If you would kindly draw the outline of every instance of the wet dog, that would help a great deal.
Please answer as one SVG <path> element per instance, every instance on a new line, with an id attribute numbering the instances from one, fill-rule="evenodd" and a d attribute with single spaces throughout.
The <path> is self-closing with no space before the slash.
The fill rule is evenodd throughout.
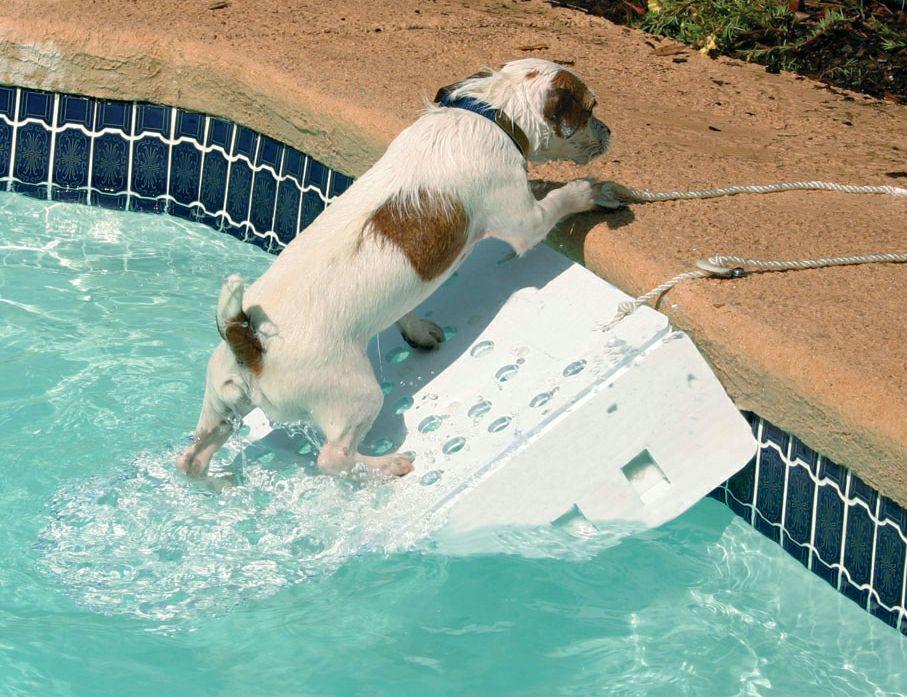
<path id="1" fill-rule="evenodd" d="M 277 423 L 312 419 L 326 436 L 316 462 L 325 473 L 339 473 L 363 462 L 370 470 L 401 476 L 413 470 L 413 457 L 398 452 L 376 457 L 360 455 L 356 449 L 382 407 L 383 394 L 365 352 L 369 339 L 396 322 L 404 338 L 417 348 L 432 349 L 444 338 L 438 325 L 410 313 L 457 269 L 480 239 L 500 238 L 521 255 L 540 242 L 561 218 L 595 208 L 598 186 L 585 179 L 574 180 L 536 201 L 528 183 L 526 161 L 569 160 L 583 164 L 607 150 L 610 132 L 592 113 L 596 103 L 593 94 L 575 74 L 549 61 L 527 59 L 510 62 L 497 71 L 486 70 L 440 90 L 435 104 L 392 142 L 383 156 L 278 256 L 271 268 L 247 289 L 237 275 L 227 279 L 217 305 L 217 325 L 223 339 L 209 361 L 204 400 L 193 442 L 178 460 L 178 467 L 195 476 L 205 473 L 212 455 L 226 442 L 239 418 L 258 406 Z"/>

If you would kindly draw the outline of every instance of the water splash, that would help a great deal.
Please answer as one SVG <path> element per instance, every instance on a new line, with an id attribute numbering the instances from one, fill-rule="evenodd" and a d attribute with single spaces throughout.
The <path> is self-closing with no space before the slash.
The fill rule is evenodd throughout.
<path id="1" fill-rule="evenodd" d="M 352 481 L 326 476 L 312 476 L 292 453 L 275 455 L 266 465 L 252 459 L 240 478 L 222 475 L 206 484 L 189 480 L 172 467 L 173 452 L 162 456 L 143 455 L 115 475 L 82 480 L 62 489 L 48 502 L 48 521 L 38 538 L 39 568 L 53 576 L 78 603 L 102 614 L 126 614 L 178 625 L 202 615 L 223 612 L 249 599 L 264 597 L 315 576 L 331 573 L 354 554 L 385 545 L 389 539 L 365 521 L 388 500 L 387 482 L 380 479 Z"/>

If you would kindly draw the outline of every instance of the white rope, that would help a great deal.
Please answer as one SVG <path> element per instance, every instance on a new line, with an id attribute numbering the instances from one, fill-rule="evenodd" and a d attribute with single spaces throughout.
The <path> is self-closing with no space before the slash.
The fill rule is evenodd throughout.
<path id="1" fill-rule="evenodd" d="M 883 253 L 877 254 L 798 260 L 762 260 L 726 255 L 718 255 L 697 262 L 698 269 L 679 274 L 633 300 L 621 303 L 615 316 L 603 331 L 608 331 L 641 306 L 651 300 L 657 299 L 683 281 L 690 279 L 710 277 L 738 278 L 752 272 L 770 272 L 873 263 L 907 263 L 907 253 Z M 857 185 L 818 181 L 800 181 L 758 185 L 736 185 L 702 190 L 657 192 L 629 187 L 613 182 L 603 182 L 597 204 L 607 208 L 619 208 L 629 203 L 640 203 L 711 198 L 746 193 L 769 193 L 799 190 L 821 190 L 855 194 L 881 194 L 907 197 L 907 188 L 884 185 Z"/>
<path id="2" fill-rule="evenodd" d="M 843 184 L 820 181 L 798 181 L 759 185 L 734 185 L 725 187 L 699 190 L 658 192 L 624 186 L 614 182 L 606 182 L 602 184 L 601 191 L 597 200 L 598 205 L 608 208 L 618 208 L 628 203 L 641 203 L 712 198 L 747 193 L 771 193 L 789 191 L 805 191 L 820 190 L 854 194 L 881 194 L 907 197 L 907 188 L 884 185 L 865 185 Z"/>
<path id="3" fill-rule="evenodd" d="M 874 263 L 907 263 L 907 252 L 847 256 L 797 260 L 762 260 L 726 255 L 717 255 L 697 262 L 698 269 L 679 274 L 633 300 L 621 303 L 618 307 L 618 312 L 603 331 L 608 331 L 641 306 L 651 300 L 656 299 L 673 288 L 684 280 L 709 277 L 740 278 L 749 273 L 774 272 Z"/>

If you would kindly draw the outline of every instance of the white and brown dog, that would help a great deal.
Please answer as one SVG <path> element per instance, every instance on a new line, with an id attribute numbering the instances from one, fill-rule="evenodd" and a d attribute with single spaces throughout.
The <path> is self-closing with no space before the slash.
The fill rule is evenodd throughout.
<path id="1" fill-rule="evenodd" d="M 434 348 L 444 337 L 438 325 L 409 314 L 449 277 L 481 239 L 492 236 L 507 242 L 520 255 L 539 243 L 561 218 L 595 208 L 598 187 L 586 179 L 572 181 L 536 201 L 530 189 L 525 161 L 571 160 L 582 164 L 603 153 L 609 145 L 609 129 L 591 114 L 596 102 L 590 90 L 573 73 L 545 60 L 527 59 L 507 63 L 500 71 L 484 71 L 440 90 L 433 106 L 391 143 L 384 155 L 280 254 L 267 272 L 245 291 L 241 277 L 230 277 L 221 291 L 216 317 L 223 340 L 210 358 L 204 401 L 194 440 L 178 461 L 178 467 L 196 476 L 205 472 L 212 455 L 227 441 L 237 420 L 257 406 L 273 421 L 289 423 L 311 418 L 326 436 L 317 463 L 324 472 L 339 473 L 362 461 L 372 470 L 401 476 L 413 470 L 413 457 L 399 453 L 367 458 L 356 449 L 381 409 L 383 395 L 366 354 L 367 341 L 396 321 L 406 341 L 420 348 Z"/>

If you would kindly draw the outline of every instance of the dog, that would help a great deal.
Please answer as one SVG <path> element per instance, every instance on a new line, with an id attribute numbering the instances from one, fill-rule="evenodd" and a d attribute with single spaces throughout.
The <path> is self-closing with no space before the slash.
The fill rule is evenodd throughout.
<path id="1" fill-rule="evenodd" d="M 256 406 L 275 422 L 314 421 L 326 438 L 316 460 L 323 473 L 338 474 L 364 462 L 368 470 L 401 477 L 414 469 L 411 455 L 393 452 L 379 457 L 360 455 L 356 449 L 379 413 L 384 396 L 365 352 L 369 339 L 395 323 L 407 343 L 426 350 L 444 341 L 440 327 L 411 313 L 458 268 L 479 241 L 490 236 L 507 242 L 519 256 L 534 246 L 564 217 L 595 209 L 599 186 L 588 179 L 576 179 L 536 200 L 530 189 L 526 163 L 567 160 L 583 164 L 607 151 L 611 131 L 592 114 L 597 101 L 591 91 L 573 72 L 546 60 L 524 59 L 507 63 L 499 70 L 485 70 L 441 89 L 432 105 L 391 143 L 382 157 L 280 253 L 271 267 L 246 290 L 242 278 L 232 275 L 222 287 L 215 316 L 222 340 L 209 359 L 203 405 L 192 443 L 178 459 L 177 466 L 191 475 L 203 476 L 213 455 L 228 439 L 238 421 Z"/>

